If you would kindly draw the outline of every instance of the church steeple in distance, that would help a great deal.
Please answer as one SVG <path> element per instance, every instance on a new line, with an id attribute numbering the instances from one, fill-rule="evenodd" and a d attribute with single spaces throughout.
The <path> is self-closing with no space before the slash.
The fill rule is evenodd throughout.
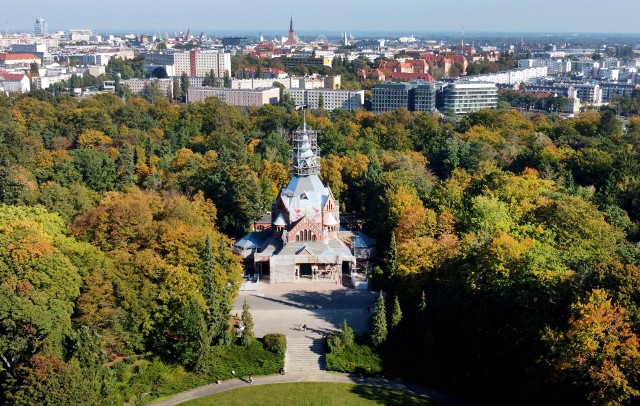
<path id="1" fill-rule="evenodd" d="M 290 25 L 289 33 L 290 31 L 290 33 L 294 32 L 293 25 L 293 19 L 291 14 Z"/>

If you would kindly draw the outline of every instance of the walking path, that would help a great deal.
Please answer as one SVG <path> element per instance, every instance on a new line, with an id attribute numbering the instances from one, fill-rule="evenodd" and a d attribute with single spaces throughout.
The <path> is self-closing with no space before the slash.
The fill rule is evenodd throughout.
<path id="1" fill-rule="evenodd" d="M 374 386 L 423 396 L 449 406 L 469 406 L 470 404 L 460 399 L 420 385 L 390 380 L 383 378 L 372 378 L 320 371 L 312 372 L 289 372 L 284 375 L 271 375 L 254 377 L 252 385 L 259 385 L 283 383 L 308 382 L 324 382 L 343 383 Z M 233 379 L 216 384 L 212 384 L 196 388 L 192 390 L 178 394 L 168 399 L 154 403 L 153 406 L 170 406 L 217 393 L 248 386 L 249 382 L 239 379 Z"/>

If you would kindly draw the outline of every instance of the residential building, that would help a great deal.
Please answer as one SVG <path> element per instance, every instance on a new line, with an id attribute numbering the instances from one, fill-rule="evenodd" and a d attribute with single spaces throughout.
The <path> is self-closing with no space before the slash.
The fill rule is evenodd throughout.
<path id="1" fill-rule="evenodd" d="M 465 114 L 487 108 L 495 109 L 497 106 L 497 88 L 495 83 L 469 82 L 457 82 L 448 84 L 443 90 L 444 94 L 444 100 L 443 109 L 446 113 L 453 114 Z"/>
<path id="2" fill-rule="evenodd" d="M 189 87 L 187 94 L 187 102 L 194 102 L 203 101 L 211 97 L 217 97 L 224 103 L 229 105 L 241 107 L 259 107 L 268 104 L 277 104 L 280 100 L 280 89 L 276 87 L 261 89 L 255 89 L 251 90 L 203 87 Z"/>
<path id="3" fill-rule="evenodd" d="M 13 65 L 28 65 L 34 63 L 41 64 L 41 58 L 35 55 L 31 54 L 9 53 L 0 53 L 0 65 L 10 66 Z"/>
<path id="4" fill-rule="evenodd" d="M 127 85 L 134 95 L 142 95 L 148 86 L 149 86 L 154 82 L 162 92 L 165 97 L 169 98 L 173 97 L 173 79 L 127 79 L 120 82 L 123 85 Z"/>
<path id="5" fill-rule="evenodd" d="M 576 83 L 571 85 L 574 89 L 574 94 L 569 93 L 569 97 L 578 97 L 582 103 L 591 104 L 598 106 L 602 104 L 603 98 L 602 90 L 599 84 L 593 83 Z"/>
<path id="6" fill-rule="evenodd" d="M 613 94 L 617 94 L 621 97 L 627 96 L 631 96 L 634 90 L 640 89 L 640 86 L 633 84 L 606 83 L 605 83 L 601 83 L 600 85 L 602 97 L 602 101 L 610 101 Z"/>
<path id="7" fill-rule="evenodd" d="M 26 93 L 30 91 L 31 87 L 29 78 L 26 74 L 22 73 L 11 73 L 4 71 L 0 70 L 0 92 L 7 94 L 10 93 Z"/>
<path id="8" fill-rule="evenodd" d="M 231 76 L 231 57 L 230 53 L 224 53 L 213 51 L 189 50 L 191 51 L 162 52 L 160 53 L 150 53 L 144 54 L 145 61 L 149 64 L 166 65 L 174 65 L 175 75 L 179 76 L 185 73 L 190 76 L 199 76 L 203 77 L 209 74 L 213 70 L 215 76 L 221 78 L 227 75 Z"/>
<path id="9" fill-rule="evenodd" d="M 325 110 L 331 111 L 335 109 L 342 109 L 350 111 L 354 111 L 360 109 L 364 103 L 364 91 L 335 90 L 321 89 L 285 89 L 285 94 L 289 94 L 297 105 L 305 105 L 309 108 L 318 109 L 320 100 L 323 99 L 323 105 Z"/>
<path id="10" fill-rule="evenodd" d="M 541 67 L 536 67 L 522 68 L 490 74 L 477 75 L 465 77 L 465 81 L 480 82 L 489 82 L 499 84 L 518 84 L 523 82 L 527 83 L 538 78 L 545 78 L 548 73 L 548 69 L 545 65 Z"/>
<path id="11" fill-rule="evenodd" d="M 315 56 L 310 53 L 303 53 L 294 53 L 281 56 L 280 59 L 285 69 L 292 69 L 300 65 L 309 66 L 323 66 L 332 67 L 332 58 L 325 56 Z"/>

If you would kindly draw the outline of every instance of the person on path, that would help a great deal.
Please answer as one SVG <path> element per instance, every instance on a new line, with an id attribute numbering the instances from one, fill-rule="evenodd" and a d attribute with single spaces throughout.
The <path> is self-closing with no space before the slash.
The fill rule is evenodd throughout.
<path id="1" fill-rule="evenodd" d="M 302 328 L 304 332 L 305 330 L 306 332 L 307 327 L 306 324 L 303 324 Z"/>
<path id="2" fill-rule="evenodd" d="M 253 383 L 253 379 L 252 374 L 249 374 L 249 383 L 251 384 Z"/>

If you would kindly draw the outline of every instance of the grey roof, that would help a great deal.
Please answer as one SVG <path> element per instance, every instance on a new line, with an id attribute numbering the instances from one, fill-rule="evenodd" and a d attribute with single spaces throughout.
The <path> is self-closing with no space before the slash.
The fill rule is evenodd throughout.
<path id="1" fill-rule="evenodd" d="M 376 243 L 374 239 L 359 231 L 344 230 L 340 230 L 339 233 L 340 238 L 347 239 L 351 240 L 354 247 L 357 248 L 372 248 L 376 246 Z"/>
<path id="2" fill-rule="evenodd" d="M 271 231 L 266 231 L 250 232 L 240 239 L 234 243 L 235 247 L 245 250 L 250 249 L 256 249 L 263 245 L 271 235 Z"/>

